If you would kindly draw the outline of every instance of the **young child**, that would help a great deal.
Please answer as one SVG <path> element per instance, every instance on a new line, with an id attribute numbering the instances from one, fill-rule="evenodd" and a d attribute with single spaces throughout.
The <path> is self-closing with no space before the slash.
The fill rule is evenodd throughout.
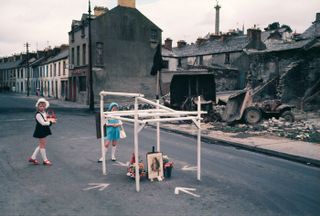
<path id="1" fill-rule="evenodd" d="M 49 121 L 47 119 L 47 115 L 45 111 L 49 106 L 49 102 L 43 98 L 40 98 L 37 102 L 35 106 L 37 107 L 37 111 L 35 116 L 36 124 L 35 130 L 33 136 L 34 137 L 39 139 L 39 145 L 34 151 L 32 155 L 29 159 L 29 162 L 35 164 L 33 165 L 38 165 L 39 163 L 37 159 L 36 158 L 39 152 L 39 150 L 43 160 L 43 164 L 46 165 L 50 166 L 53 164 L 47 159 L 45 147 L 46 147 L 46 137 L 51 134 L 50 126 L 55 122 L 54 118 Z"/>
<path id="2" fill-rule="evenodd" d="M 115 153 L 116 149 L 116 147 L 120 138 L 120 128 L 122 124 L 122 122 L 116 119 L 108 119 L 107 123 L 106 121 L 106 126 L 105 145 L 105 152 L 107 153 L 110 142 L 112 145 L 112 161 L 116 161 Z M 118 105 L 117 103 L 113 102 L 109 105 L 108 110 L 111 111 L 117 111 L 119 106 Z M 102 156 L 98 161 L 98 162 L 102 162 Z"/>

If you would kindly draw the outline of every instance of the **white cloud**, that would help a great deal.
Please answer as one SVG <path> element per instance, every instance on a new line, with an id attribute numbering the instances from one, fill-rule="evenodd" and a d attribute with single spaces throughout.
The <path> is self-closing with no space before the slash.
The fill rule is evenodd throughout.
<path id="1" fill-rule="evenodd" d="M 51 46 L 55 46 L 68 42 L 68 33 L 73 19 L 80 19 L 82 14 L 87 12 L 88 8 L 88 0 L 11 0 L 3 2 L 0 8 L 0 18 L 7 21 L 0 23 L 0 56 L 4 56 L 25 51 L 23 45 L 27 41 L 31 43 L 31 50 L 42 49 L 48 45 L 48 41 Z M 275 21 L 290 25 L 292 29 L 301 32 L 311 25 L 311 22 L 314 21 L 316 12 L 320 12 L 320 0 L 270 0 L 266 1 L 256 0 L 220 0 L 221 7 L 221 16 L 220 31 L 226 31 L 237 27 L 241 28 L 243 23 L 247 29 L 257 23 L 262 28 Z M 190 43 L 196 40 L 198 36 L 203 36 L 210 32 L 214 32 L 215 13 L 214 10 L 215 1 L 211 0 L 136 0 L 137 9 L 140 11 L 163 30 L 163 39 L 170 37 L 175 41 L 183 39 Z M 111 9 L 117 5 L 117 0 L 91 0 L 92 8 L 97 5 L 100 6 L 105 6 Z"/>

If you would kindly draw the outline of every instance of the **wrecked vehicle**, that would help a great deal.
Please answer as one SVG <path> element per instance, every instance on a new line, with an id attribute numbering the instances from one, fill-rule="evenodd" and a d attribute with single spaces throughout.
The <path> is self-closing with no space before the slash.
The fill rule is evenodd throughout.
<path id="1" fill-rule="evenodd" d="M 230 123 L 236 121 L 242 120 L 248 124 L 256 124 L 264 118 L 265 119 L 276 117 L 274 118 L 283 118 L 289 122 L 294 122 L 294 116 L 291 111 L 294 106 L 286 104 L 282 104 L 280 100 L 267 100 L 261 103 L 253 103 L 253 99 L 254 93 L 252 89 L 245 89 L 235 94 L 230 96 L 227 103 L 224 111 L 222 115 L 222 120 Z"/>

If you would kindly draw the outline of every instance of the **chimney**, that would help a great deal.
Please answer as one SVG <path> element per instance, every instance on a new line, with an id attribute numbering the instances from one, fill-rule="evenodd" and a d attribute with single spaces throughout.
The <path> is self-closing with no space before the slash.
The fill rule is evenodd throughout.
<path id="1" fill-rule="evenodd" d="M 216 11 L 215 24 L 215 34 L 218 35 L 220 30 L 219 31 L 220 17 L 220 10 L 221 6 L 219 4 L 218 6 L 218 1 L 217 4 L 215 7 Z"/>
<path id="2" fill-rule="evenodd" d="M 261 30 L 257 29 L 247 29 L 247 36 L 249 39 L 249 44 L 247 46 L 248 49 L 253 49 L 262 50 L 266 49 L 266 45 L 261 41 Z"/>
<path id="3" fill-rule="evenodd" d="M 95 6 L 94 9 L 94 16 L 98 16 L 102 15 L 109 10 L 107 9 L 109 8 L 105 8 L 101 6 Z"/>
<path id="4" fill-rule="evenodd" d="M 172 49 L 172 39 L 168 38 L 165 40 L 164 48 L 165 48 L 171 51 Z"/>
<path id="5" fill-rule="evenodd" d="M 196 42 L 197 45 L 199 46 L 207 40 L 203 38 L 198 38 Z"/>
<path id="6" fill-rule="evenodd" d="M 210 34 L 209 39 L 210 41 L 219 39 L 221 36 L 220 35 Z"/>
<path id="7" fill-rule="evenodd" d="M 314 23 L 319 22 L 320 24 L 320 12 L 318 13 L 316 13 L 316 21 L 315 19 Z"/>
<path id="8" fill-rule="evenodd" d="M 186 46 L 186 42 L 183 40 L 179 40 L 177 43 L 177 47 L 180 48 L 185 47 Z"/>
<path id="9" fill-rule="evenodd" d="M 118 6 L 127 7 L 131 8 L 135 8 L 135 0 L 118 0 Z"/>

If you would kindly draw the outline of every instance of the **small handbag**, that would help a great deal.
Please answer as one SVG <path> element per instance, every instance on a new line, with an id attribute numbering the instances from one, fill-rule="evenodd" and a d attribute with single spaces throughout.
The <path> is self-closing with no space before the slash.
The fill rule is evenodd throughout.
<path id="1" fill-rule="evenodd" d="M 121 124 L 120 137 L 122 139 L 123 139 L 127 137 L 126 133 L 122 125 Z"/>

